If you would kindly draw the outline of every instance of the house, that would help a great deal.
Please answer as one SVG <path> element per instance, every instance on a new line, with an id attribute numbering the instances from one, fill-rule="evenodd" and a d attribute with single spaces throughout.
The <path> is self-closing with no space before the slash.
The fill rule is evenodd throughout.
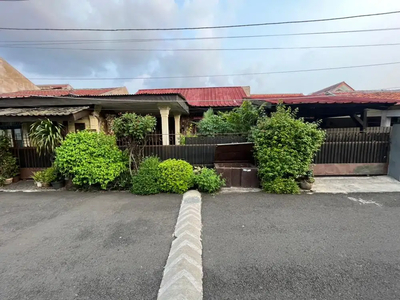
<path id="1" fill-rule="evenodd" d="M 344 81 L 331 86 L 330 86 L 320 90 L 313 93 L 311 94 L 314 95 L 326 95 L 339 93 L 350 92 L 354 92 L 355 90 L 349 85 L 345 82 Z"/>
<path id="2" fill-rule="evenodd" d="M 38 90 L 41 89 L 34 84 L 17 70 L 13 67 L 10 64 L 0 57 L 0 93 L 5 93 L 18 91 L 23 90 Z"/>

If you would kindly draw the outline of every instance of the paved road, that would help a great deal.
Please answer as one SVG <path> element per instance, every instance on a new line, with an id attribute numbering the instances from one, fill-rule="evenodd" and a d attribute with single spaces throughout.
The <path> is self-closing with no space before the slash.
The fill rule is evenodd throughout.
<path id="1" fill-rule="evenodd" d="M 247 194 L 208 196 L 203 198 L 203 247 L 204 299 L 372 299 L 400 299 L 400 194 L 309 195 L 295 196 L 283 196 L 258 194 Z"/>
<path id="2" fill-rule="evenodd" d="M 49 299 L 53 300 L 72 299 L 155 299 L 161 282 L 164 267 L 171 245 L 173 232 L 180 205 L 181 195 L 165 195 L 145 197 L 138 197 L 125 193 L 100 193 L 50 192 L 48 193 L 0 193 L 0 300 L 17 299 Z"/>

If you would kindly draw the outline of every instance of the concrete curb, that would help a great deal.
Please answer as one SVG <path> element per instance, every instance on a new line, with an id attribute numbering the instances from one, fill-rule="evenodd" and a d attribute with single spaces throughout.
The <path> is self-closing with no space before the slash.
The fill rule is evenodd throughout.
<path id="1" fill-rule="evenodd" d="M 61 191 L 61 189 L 57 190 L 58 189 L 44 189 L 42 190 L 0 190 L 0 192 L 11 193 L 15 193 L 19 192 L 28 193 L 45 192 L 56 192 Z"/>
<path id="2" fill-rule="evenodd" d="M 174 233 L 175 240 L 173 241 L 164 271 L 163 277 L 158 294 L 158 300 L 175 299 L 186 300 L 201 300 L 203 296 L 202 280 L 203 276 L 202 264 L 201 221 L 201 194 L 196 191 L 189 191 L 183 195 L 182 201 L 179 214 Z"/>

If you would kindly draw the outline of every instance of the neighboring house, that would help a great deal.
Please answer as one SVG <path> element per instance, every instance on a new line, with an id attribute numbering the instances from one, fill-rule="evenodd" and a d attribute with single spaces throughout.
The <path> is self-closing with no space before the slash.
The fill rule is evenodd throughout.
<path id="1" fill-rule="evenodd" d="M 18 91 L 25 90 L 39 90 L 39 88 L 3 59 L 0 56 L 0 93 L 5 93 Z"/>
<path id="2" fill-rule="evenodd" d="M 345 82 L 344 81 L 323 89 L 312 93 L 312 95 L 326 95 L 338 93 L 347 92 L 351 92 L 355 91 L 354 89 Z"/>

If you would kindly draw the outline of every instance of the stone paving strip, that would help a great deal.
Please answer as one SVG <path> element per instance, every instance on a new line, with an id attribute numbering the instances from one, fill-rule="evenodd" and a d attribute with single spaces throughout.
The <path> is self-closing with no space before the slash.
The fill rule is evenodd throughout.
<path id="1" fill-rule="evenodd" d="M 175 240 L 173 241 L 164 271 L 163 277 L 158 294 L 158 300 L 174 299 L 179 300 L 201 300 L 203 296 L 202 280 L 203 276 L 202 263 L 202 253 L 201 230 L 202 226 L 201 219 L 201 194 L 196 191 L 189 191 L 183 195 L 183 199 L 181 205 L 179 214 L 174 233 Z"/>

